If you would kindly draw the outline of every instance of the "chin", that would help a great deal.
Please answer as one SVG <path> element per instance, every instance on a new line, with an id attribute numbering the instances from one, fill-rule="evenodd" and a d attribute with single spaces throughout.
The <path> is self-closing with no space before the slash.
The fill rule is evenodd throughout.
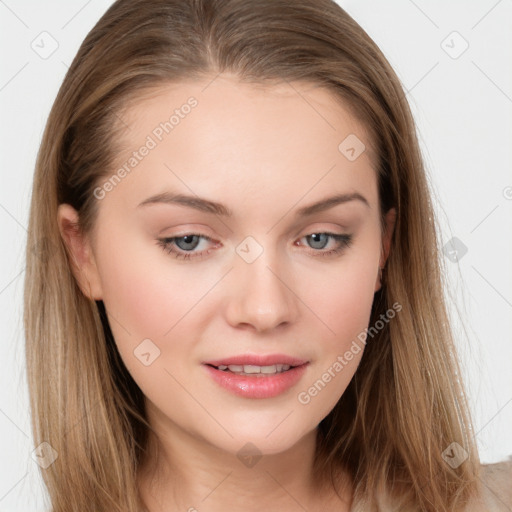
<path id="1" fill-rule="evenodd" d="M 311 424 L 311 419 L 305 420 L 302 424 L 293 408 L 284 413 L 268 415 L 266 419 L 260 417 L 256 422 L 246 415 L 243 419 L 239 417 L 235 420 L 226 422 L 227 429 L 233 437 L 226 435 L 215 436 L 215 438 L 205 436 L 209 443 L 224 451 L 232 454 L 240 458 L 245 452 L 254 452 L 254 455 L 273 455 L 285 452 L 290 449 L 309 434 L 313 434 L 318 424 Z"/>

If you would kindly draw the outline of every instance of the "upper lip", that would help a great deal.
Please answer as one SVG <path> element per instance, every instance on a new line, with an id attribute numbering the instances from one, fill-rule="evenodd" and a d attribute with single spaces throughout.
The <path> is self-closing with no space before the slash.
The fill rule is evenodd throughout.
<path id="1" fill-rule="evenodd" d="M 221 365 L 229 366 L 230 365 L 244 365 L 267 366 L 278 364 L 286 364 L 292 366 L 299 366 L 308 362 L 307 360 L 282 354 L 270 354 L 266 355 L 248 354 L 242 354 L 238 355 L 230 356 L 214 360 L 210 360 L 203 363 L 209 365 L 217 367 Z"/>

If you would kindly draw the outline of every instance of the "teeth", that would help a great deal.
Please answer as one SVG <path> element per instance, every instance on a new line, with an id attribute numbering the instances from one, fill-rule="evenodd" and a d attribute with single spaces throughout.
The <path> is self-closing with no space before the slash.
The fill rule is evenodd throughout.
<path id="1" fill-rule="evenodd" d="M 253 365 L 244 365 L 243 368 L 244 373 L 248 373 L 250 374 L 257 373 L 261 373 L 261 367 Z"/>
<path id="2" fill-rule="evenodd" d="M 218 368 L 220 370 L 228 370 L 234 373 L 243 374 L 274 374 L 289 370 L 291 366 L 287 364 L 277 364 L 275 365 L 262 366 L 254 365 L 219 365 Z"/>

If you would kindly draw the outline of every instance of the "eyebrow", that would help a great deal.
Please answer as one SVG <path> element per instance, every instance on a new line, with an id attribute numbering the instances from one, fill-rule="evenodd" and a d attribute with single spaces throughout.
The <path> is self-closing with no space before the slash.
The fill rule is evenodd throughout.
<path id="1" fill-rule="evenodd" d="M 152 196 L 141 202 L 137 207 L 159 204 L 180 205 L 198 210 L 204 212 L 226 217 L 232 217 L 233 213 L 229 208 L 222 204 L 196 196 L 192 196 L 176 193 L 164 192 Z M 352 193 L 344 193 L 331 196 L 309 205 L 301 208 L 294 214 L 298 217 L 304 217 L 327 210 L 335 206 L 353 201 L 360 201 L 370 209 L 370 205 L 366 198 L 358 192 Z"/>

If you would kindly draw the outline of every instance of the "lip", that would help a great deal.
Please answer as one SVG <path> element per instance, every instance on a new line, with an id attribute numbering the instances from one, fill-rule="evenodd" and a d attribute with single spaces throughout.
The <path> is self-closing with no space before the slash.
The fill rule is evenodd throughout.
<path id="1" fill-rule="evenodd" d="M 215 366 L 224 365 L 228 366 L 231 365 L 248 365 L 265 366 L 277 364 L 287 364 L 291 366 L 300 366 L 305 364 L 309 361 L 283 354 L 270 354 L 266 355 L 250 354 L 239 354 L 241 355 L 229 356 L 221 359 L 203 362 L 203 364 Z"/>
<path id="2" fill-rule="evenodd" d="M 241 397 L 259 399 L 275 397 L 284 393 L 289 390 L 298 383 L 304 374 L 309 363 L 305 360 L 280 354 L 263 355 L 248 354 L 244 355 L 232 356 L 213 361 L 204 362 L 203 366 L 213 380 L 223 388 Z M 287 364 L 294 367 L 281 373 L 252 376 L 241 375 L 217 369 L 213 366 L 225 365 L 229 366 L 230 364 L 266 366 L 277 364 Z"/>

